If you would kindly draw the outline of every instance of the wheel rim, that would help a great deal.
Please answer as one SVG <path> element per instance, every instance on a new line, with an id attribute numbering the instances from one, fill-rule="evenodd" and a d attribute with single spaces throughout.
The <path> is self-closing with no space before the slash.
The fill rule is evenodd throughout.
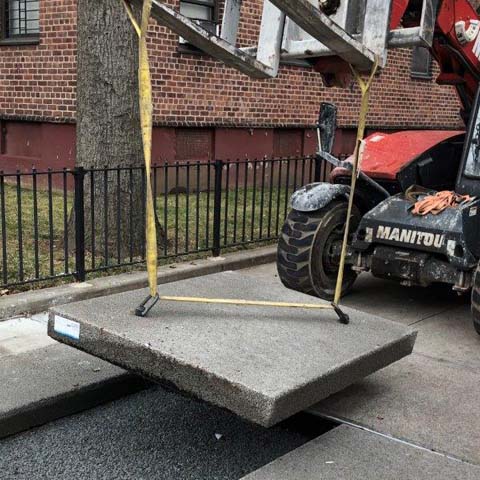
<path id="1" fill-rule="evenodd" d="M 317 293 L 322 292 L 327 295 L 333 295 L 338 275 L 342 247 L 345 227 L 346 209 L 346 203 L 344 210 L 337 210 L 328 223 L 322 229 L 317 231 L 317 235 L 312 252 L 311 263 L 311 278 L 312 284 Z M 352 282 L 356 276 L 348 265 L 346 265 L 344 275 L 344 287 L 348 286 Z M 351 225 L 351 232 L 355 232 L 361 217 L 358 213 L 352 212 Z M 350 234 L 349 242 L 353 236 L 353 233 Z"/>
<path id="2" fill-rule="evenodd" d="M 318 259 L 321 263 L 320 268 L 329 276 L 338 274 L 337 273 L 340 261 L 344 232 L 344 225 L 339 223 L 333 227 L 326 241 L 321 258 Z"/>

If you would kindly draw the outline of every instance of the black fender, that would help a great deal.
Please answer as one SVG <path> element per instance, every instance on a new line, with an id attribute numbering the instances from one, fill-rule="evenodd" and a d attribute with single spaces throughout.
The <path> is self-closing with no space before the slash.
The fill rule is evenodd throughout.
<path id="1" fill-rule="evenodd" d="M 337 198 L 342 197 L 348 199 L 350 191 L 350 187 L 346 185 L 323 183 L 314 183 L 305 186 L 295 192 L 292 196 L 291 201 L 291 205 L 294 210 L 302 212 L 312 212 L 323 208 Z"/>

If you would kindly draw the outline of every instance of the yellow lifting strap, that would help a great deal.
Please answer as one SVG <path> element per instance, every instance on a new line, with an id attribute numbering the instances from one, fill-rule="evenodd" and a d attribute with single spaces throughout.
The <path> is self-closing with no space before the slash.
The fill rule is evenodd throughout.
<path id="1" fill-rule="evenodd" d="M 159 299 L 166 301 L 211 304 L 225 304 L 250 306 L 316 309 L 334 309 L 338 315 L 342 323 L 348 323 L 348 316 L 343 313 L 338 306 L 341 297 L 344 272 L 354 195 L 359 168 L 362 141 L 364 136 L 369 105 L 370 88 L 378 66 L 377 59 L 367 82 L 363 80 L 360 74 L 352 67 L 353 72 L 361 89 L 361 104 L 356 147 L 352 172 L 351 191 L 349 198 L 346 223 L 334 301 L 332 305 L 324 304 L 312 304 L 273 302 L 227 299 L 213 299 L 189 297 L 159 297 L 157 290 L 157 262 L 158 256 L 154 204 L 151 180 L 152 133 L 153 127 L 153 110 L 152 87 L 147 45 L 147 34 L 152 5 L 152 0 L 144 0 L 140 26 L 136 20 L 128 0 L 122 0 L 129 18 L 139 37 L 139 81 L 140 115 L 146 175 L 146 258 L 150 296 L 136 310 L 137 315 L 142 316 L 146 315 L 154 303 Z"/>
<path id="2" fill-rule="evenodd" d="M 374 78 L 378 68 L 378 57 L 375 61 L 367 81 L 363 80 L 360 73 L 351 65 L 351 68 L 354 75 L 360 88 L 361 94 L 361 103 L 357 133 L 355 153 L 352 167 L 350 192 L 347 211 L 347 215 L 339 267 L 334 298 L 333 305 L 338 307 L 342 295 L 342 291 L 346 258 L 351 223 L 351 219 L 354 202 L 354 197 L 357 179 L 360 172 L 359 164 L 361 159 L 362 147 L 362 142 L 364 138 L 368 113 L 371 87 Z"/>
<path id="3" fill-rule="evenodd" d="M 127 1 L 123 0 L 128 15 L 139 37 L 139 69 L 138 73 L 139 89 L 140 117 L 146 175 L 146 258 L 150 296 L 157 297 L 157 238 L 154 205 L 151 178 L 152 136 L 153 124 L 153 110 L 152 87 L 147 45 L 147 35 L 148 27 L 152 5 L 152 0 L 144 0 L 142 10 L 141 25 L 139 26 Z"/>

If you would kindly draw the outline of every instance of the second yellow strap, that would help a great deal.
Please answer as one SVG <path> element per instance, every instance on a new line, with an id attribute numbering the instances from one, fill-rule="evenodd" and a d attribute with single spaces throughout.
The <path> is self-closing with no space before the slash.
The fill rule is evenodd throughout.
<path id="1" fill-rule="evenodd" d="M 354 196 L 356 187 L 356 183 L 359 171 L 359 165 L 361 150 L 361 143 L 364 138 L 369 105 L 370 88 L 378 67 L 378 59 L 376 59 L 369 77 L 367 81 L 364 81 L 359 73 L 352 67 L 351 67 L 359 85 L 361 92 L 361 105 L 357 132 L 356 145 L 354 156 L 353 166 L 351 174 L 351 183 L 346 222 L 341 254 L 334 299 L 334 305 L 338 305 L 342 295 L 342 291 L 346 258 L 352 213 L 354 202 Z"/>

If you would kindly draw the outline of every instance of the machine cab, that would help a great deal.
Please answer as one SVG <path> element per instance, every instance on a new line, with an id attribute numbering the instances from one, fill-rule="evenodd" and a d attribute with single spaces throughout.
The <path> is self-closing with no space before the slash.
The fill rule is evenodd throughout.
<path id="1" fill-rule="evenodd" d="M 480 104 L 480 86 L 476 93 L 475 101 L 473 106 L 466 137 L 458 176 L 455 189 L 457 193 L 466 194 L 480 198 Z"/>

